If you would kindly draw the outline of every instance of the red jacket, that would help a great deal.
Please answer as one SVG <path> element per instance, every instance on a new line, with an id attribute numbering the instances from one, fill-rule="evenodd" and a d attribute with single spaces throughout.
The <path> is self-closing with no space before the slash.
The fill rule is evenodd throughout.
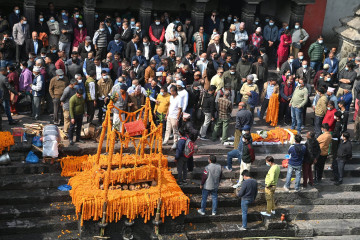
<path id="1" fill-rule="evenodd" d="M 55 64 L 56 69 L 62 69 L 64 73 L 65 74 L 66 74 L 64 61 L 63 61 L 61 58 L 57 60 Z"/>
<path id="2" fill-rule="evenodd" d="M 86 28 L 83 28 L 81 32 L 78 28 L 75 28 L 74 31 L 74 36 L 73 47 L 78 47 L 80 43 L 84 42 L 87 35 L 87 31 Z"/>
<path id="3" fill-rule="evenodd" d="M 330 110 L 327 111 L 322 123 L 323 124 L 328 123 L 329 127 L 329 131 L 332 132 L 333 132 L 333 131 L 335 127 L 336 120 L 334 119 L 334 115 L 337 110 L 336 109 L 335 107 L 334 109 Z"/>

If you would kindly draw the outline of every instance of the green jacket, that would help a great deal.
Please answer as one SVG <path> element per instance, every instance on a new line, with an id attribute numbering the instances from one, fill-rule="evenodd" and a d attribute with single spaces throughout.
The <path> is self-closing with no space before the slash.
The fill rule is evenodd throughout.
<path id="1" fill-rule="evenodd" d="M 308 89 L 304 86 L 303 88 L 297 87 L 296 87 L 296 88 L 290 101 L 291 106 L 297 108 L 301 108 L 305 106 L 308 100 Z"/>
<path id="2" fill-rule="evenodd" d="M 324 50 L 324 46 L 323 44 L 319 44 L 316 40 L 316 42 L 311 44 L 308 51 L 308 54 L 310 58 L 310 61 L 315 62 L 321 61 L 323 60 Z"/>
<path id="3" fill-rule="evenodd" d="M 280 166 L 276 164 L 274 164 L 269 170 L 266 176 L 265 181 L 265 186 L 267 187 L 272 186 L 276 186 L 278 182 L 278 180 L 280 173 Z"/>
<path id="4" fill-rule="evenodd" d="M 224 72 L 223 76 L 224 82 L 224 86 L 225 86 L 230 83 L 231 85 L 231 90 L 239 91 L 240 89 L 240 81 L 241 81 L 237 72 L 234 73 L 236 74 L 231 74 L 229 69 L 228 71 Z"/>
<path id="5" fill-rule="evenodd" d="M 85 108 L 84 110 L 85 105 L 85 101 L 83 97 L 78 98 L 76 94 L 70 98 L 69 105 L 69 110 L 71 119 L 73 119 L 76 117 L 74 116 L 83 115 L 85 112 Z"/>

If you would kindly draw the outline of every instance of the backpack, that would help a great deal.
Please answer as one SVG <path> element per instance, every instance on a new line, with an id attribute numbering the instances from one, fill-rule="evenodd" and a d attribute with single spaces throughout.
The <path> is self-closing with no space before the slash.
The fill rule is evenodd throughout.
<path id="1" fill-rule="evenodd" d="M 188 158 L 192 157 L 195 151 L 195 143 L 188 138 L 184 137 L 180 138 L 186 141 L 185 143 L 184 154 L 184 155 L 187 159 Z"/>
<path id="2" fill-rule="evenodd" d="M 251 162 L 252 164 L 255 160 L 255 153 L 254 148 L 252 148 L 251 144 L 248 144 L 249 153 L 251 158 Z"/>

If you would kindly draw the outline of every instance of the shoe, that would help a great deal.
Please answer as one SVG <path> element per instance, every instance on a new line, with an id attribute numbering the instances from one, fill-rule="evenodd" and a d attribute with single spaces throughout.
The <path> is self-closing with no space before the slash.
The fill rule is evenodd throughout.
<path id="1" fill-rule="evenodd" d="M 80 143 L 85 143 L 85 141 L 79 140 L 74 141 Z"/>
<path id="2" fill-rule="evenodd" d="M 226 168 L 224 169 L 230 172 L 233 170 L 227 166 L 223 167 Z"/>
<path id="3" fill-rule="evenodd" d="M 295 189 L 296 194 L 297 193 L 300 192 L 301 189 Z"/>
<path id="4" fill-rule="evenodd" d="M 337 186 L 338 186 L 342 184 L 342 181 L 338 181 L 333 184 Z"/>
<path id="5" fill-rule="evenodd" d="M 172 150 L 176 149 L 177 145 L 178 144 L 174 143 L 171 148 Z"/>
<path id="6" fill-rule="evenodd" d="M 185 180 L 181 181 L 184 183 L 182 184 L 187 184 L 187 181 Z"/>
<path id="7" fill-rule="evenodd" d="M 240 231 L 243 231 L 248 230 L 246 228 L 242 226 L 242 227 L 239 228 Z"/>
<path id="8" fill-rule="evenodd" d="M 260 212 L 261 215 L 264 216 L 270 217 L 272 215 L 266 212 Z"/>
<path id="9" fill-rule="evenodd" d="M 242 184 L 238 183 L 232 186 L 234 189 L 235 189 L 239 188 L 241 185 Z"/>
<path id="10" fill-rule="evenodd" d="M 200 209 L 199 208 L 198 213 L 203 216 L 205 215 L 205 212 L 204 212 Z"/>
<path id="11" fill-rule="evenodd" d="M 206 137 L 205 137 L 200 137 L 200 140 L 204 140 L 205 141 L 210 139 Z"/>
<path id="12" fill-rule="evenodd" d="M 228 138 L 228 141 L 234 141 L 234 136 L 232 136 Z"/>
<path id="13" fill-rule="evenodd" d="M 70 141 L 70 145 L 74 145 L 74 142 L 72 141 Z"/>
<path id="14" fill-rule="evenodd" d="M 276 71 L 279 72 L 280 72 L 280 68 L 277 68 Z"/>
<path id="15" fill-rule="evenodd" d="M 336 178 L 331 178 L 330 181 L 336 182 L 338 181 L 334 179 Z"/>
<path id="16" fill-rule="evenodd" d="M 167 145 L 169 143 L 167 141 L 163 141 L 162 145 Z"/>
<path id="17" fill-rule="evenodd" d="M 289 192 L 291 190 L 285 186 L 283 188 L 285 192 Z"/>
<path id="18" fill-rule="evenodd" d="M 275 215 L 275 210 L 274 210 L 270 212 L 272 213 L 271 214 Z"/>
<path id="19" fill-rule="evenodd" d="M 214 212 L 212 212 L 212 216 L 215 216 L 217 214 Z"/>
<path id="20" fill-rule="evenodd" d="M 180 186 L 184 185 L 183 184 L 182 180 L 181 182 L 179 181 L 177 181 L 177 184 Z"/>

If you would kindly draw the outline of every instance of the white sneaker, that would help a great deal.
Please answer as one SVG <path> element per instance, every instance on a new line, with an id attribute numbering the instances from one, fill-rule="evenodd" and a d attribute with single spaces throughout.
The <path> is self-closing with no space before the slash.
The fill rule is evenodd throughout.
<path id="1" fill-rule="evenodd" d="M 198 211 L 199 214 L 204 216 L 205 215 L 205 211 L 204 213 L 200 208 Z"/>
<path id="2" fill-rule="evenodd" d="M 169 143 L 167 141 L 163 141 L 162 145 L 167 145 Z"/>
<path id="3" fill-rule="evenodd" d="M 235 189 L 239 188 L 241 185 L 242 184 L 238 183 L 232 186 L 234 189 Z"/>
<path id="4" fill-rule="evenodd" d="M 285 192 L 289 192 L 291 190 L 285 186 L 283 188 Z"/>
<path id="5" fill-rule="evenodd" d="M 212 216 L 215 216 L 217 214 L 214 212 L 212 212 Z"/>
<path id="6" fill-rule="evenodd" d="M 272 215 L 266 212 L 260 212 L 261 215 L 269 217 Z"/>
<path id="7" fill-rule="evenodd" d="M 278 72 L 280 72 L 280 69 L 278 68 L 275 70 Z"/>
<path id="8" fill-rule="evenodd" d="M 275 210 L 271 211 L 272 212 L 270 213 L 275 215 Z"/>
<path id="9" fill-rule="evenodd" d="M 172 149 L 176 149 L 177 145 L 178 144 L 174 143 L 171 148 Z"/>
<path id="10" fill-rule="evenodd" d="M 239 228 L 240 231 L 243 231 L 248 230 L 242 226 L 242 227 Z"/>
<path id="11" fill-rule="evenodd" d="M 234 141 L 234 136 L 232 136 L 228 138 L 228 141 Z"/>
<path id="12" fill-rule="evenodd" d="M 230 172 L 233 170 L 227 167 L 229 166 L 225 166 L 224 168 L 226 168 L 224 169 Z"/>

